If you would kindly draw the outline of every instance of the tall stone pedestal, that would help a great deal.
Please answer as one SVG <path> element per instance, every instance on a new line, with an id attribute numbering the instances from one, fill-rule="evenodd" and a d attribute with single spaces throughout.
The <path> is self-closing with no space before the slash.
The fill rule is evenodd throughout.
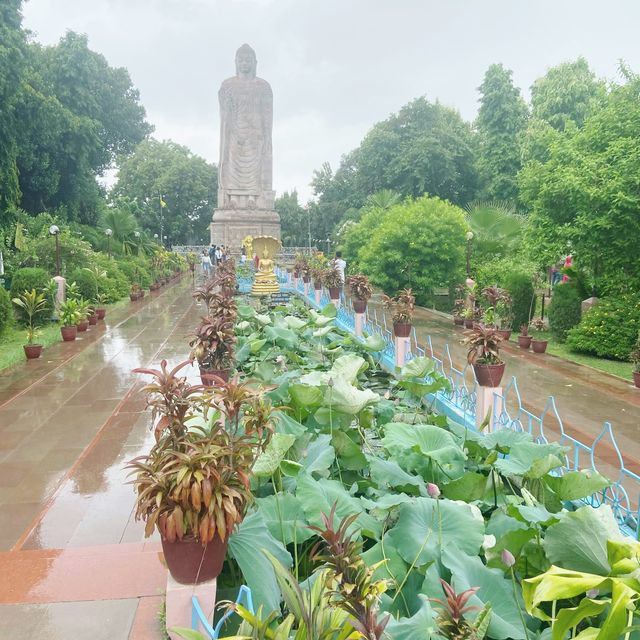
<path id="1" fill-rule="evenodd" d="M 396 367 L 402 369 L 406 363 L 406 357 L 410 350 L 410 337 L 402 337 L 394 336 L 395 346 L 395 350 L 396 358 L 395 363 Z"/>
<path id="2" fill-rule="evenodd" d="M 183 585 L 175 581 L 172 576 L 168 573 L 166 595 L 166 626 L 170 640 L 180 640 L 181 636 L 168 630 L 175 627 L 191 628 L 192 616 L 192 596 L 197 596 L 202 609 L 209 622 L 212 621 L 216 603 L 217 579 L 196 585 Z"/>
<path id="3" fill-rule="evenodd" d="M 488 387 L 483 387 L 478 385 L 476 391 L 477 395 L 476 414 L 476 426 L 479 430 L 485 420 L 488 416 L 488 424 L 484 428 L 484 433 L 489 433 L 495 431 L 496 423 L 495 417 L 500 415 L 502 411 L 502 395 L 503 391 L 501 387 L 492 388 Z"/>
<path id="4" fill-rule="evenodd" d="M 224 245 L 231 248 L 241 248 L 243 239 L 249 236 L 255 237 L 264 236 L 272 236 L 280 240 L 281 234 L 280 218 L 278 212 L 256 209 L 216 209 L 213 216 L 213 220 L 210 226 L 211 236 L 211 243 L 215 245 Z"/>
<path id="5" fill-rule="evenodd" d="M 363 330 L 365 322 L 365 313 L 355 313 L 355 335 L 359 337 L 363 336 Z"/>

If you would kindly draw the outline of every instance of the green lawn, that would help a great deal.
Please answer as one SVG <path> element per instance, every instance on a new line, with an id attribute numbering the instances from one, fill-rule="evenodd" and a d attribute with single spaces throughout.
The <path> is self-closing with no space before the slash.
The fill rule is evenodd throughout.
<path id="1" fill-rule="evenodd" d="M 26 360 L 22 346 L 26 343 L 26 331 L 18 325 L 13 325 L 5 330 L 0 336 L 0 371 L 16 364 Z M 52 323 L 40 329 L 40 336 L 34 341 L 46 347 L 61 341 L 60 325 L 56 323 Z M 128 299 L 123 299 L 106 306 L 108 311 L 122 307 L 130 303 Z M 47 357 L 44 351 L 42 357 Z"/>
<path id="2" fill-rule="evenodd" d="M 545 333 L 544 338 L 548 340 L 547 353 L 582 365 L 588 366 L 603 372 L 620 377 L 626 380 L 632 380 L 633 365 L 629 362 L 624 362 L 601 358 L 594 356 L 572 352 L 566 344 L 558 342 L 550 335 Z"/>
<path id="3" fill-rule="evenodd" d="M 4 333 L 0 336 L 0 371 L 15 364 L 26 360 L 23 347 L 26 342 L 26 331 L 22 328 L 18 326 L 13 326 L 6 329 Z M 60 327 L 57 323 L 53 323 L 43 328 L 40 335 L 34 342 L 41 344 L 46 347 L 57 342 L 61 341 Z M 41 357 L 45 357 L 44 353 Z"/>

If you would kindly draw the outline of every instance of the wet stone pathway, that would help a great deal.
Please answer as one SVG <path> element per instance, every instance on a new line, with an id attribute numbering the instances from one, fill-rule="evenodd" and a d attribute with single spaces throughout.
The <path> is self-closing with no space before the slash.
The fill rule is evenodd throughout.
<path id="1" fill-rule="evenodd" d="M 133 520 L 134 493 L 126 481 L 125 462 L 147 450 L 152 442 L 141 377 L 131 372 L 134 367 L 157 365 L 162 357 L 175 364 L 188 356 L 187 336 L 199 317 L 199 308 L 192 302 L 190 277 L 179 282 L 141 301 L 114 311 L 81 341 L 57 344 L 46 350 L 41 361 L 20 365 L 0 375 L 0 637 L 15 640 L 46 638 L 50 640 L 90 637 L 94 640 L 141 640 L 161 637 L 158 618 L 166 577 L 158 555 L 160 548 L 158 538 L 144 539 L 142 524 Z"/>

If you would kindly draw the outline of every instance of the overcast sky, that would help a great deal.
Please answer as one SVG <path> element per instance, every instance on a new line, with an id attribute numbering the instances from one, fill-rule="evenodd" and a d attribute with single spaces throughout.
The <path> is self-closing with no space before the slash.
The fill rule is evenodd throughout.
<path id="1" fill-rule="evenodd" d="M 514 80 L 528 98 L 530 84 L 551 66 L 584 55 L 598 76 L 616 79 L 618 60 L 623 58 L 636 72 L 640 72 L 640 0 L 375 0 L 28 0 L 24 7 L 24 25 L 44 44 L 54 43 L 69 29 L 88 34 L 91 48 L 105 55 L 111 65 L 127 67 L 158 139 L 172 139 L 211 161 L 218 162 L 218 88 L 224 79 L 235 74 L 234 57 L 237 47 L 246 41 L 257 51 L 259 75 L 271 83 L 274 94 L 274 187 L 278 193 L 296 188 L 303 199 L 311 195 L 309 184 L 313 170 L 328 160 L 335 170 L 341 155 L 356 147 L 371 126 L 419 95 L 456 107 L 467 120 L 477 115 L 477 89 L 489 64 L 500 62 L 514 71 Z"/>

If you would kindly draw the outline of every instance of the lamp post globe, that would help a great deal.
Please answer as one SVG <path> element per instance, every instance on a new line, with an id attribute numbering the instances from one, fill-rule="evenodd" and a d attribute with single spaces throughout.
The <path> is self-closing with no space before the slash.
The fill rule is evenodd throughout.
<path id="1" fill-rule="evenodd" d="M 49 233 L 55 237 L 56 251 L 56 276 L 61 276 L 60 259 L 60 255 L 59 236 L 60 230 L 58 226 L 54 224 L 49 227 Z"/>
<path id="2" fill-rule="evenodd" d="M 111 237 L 113 233 L 113 231 L 109 228 L 108 228 L 104 230 L 107 237 L 108 251 L 108 257 L 111 258 Z"/>

